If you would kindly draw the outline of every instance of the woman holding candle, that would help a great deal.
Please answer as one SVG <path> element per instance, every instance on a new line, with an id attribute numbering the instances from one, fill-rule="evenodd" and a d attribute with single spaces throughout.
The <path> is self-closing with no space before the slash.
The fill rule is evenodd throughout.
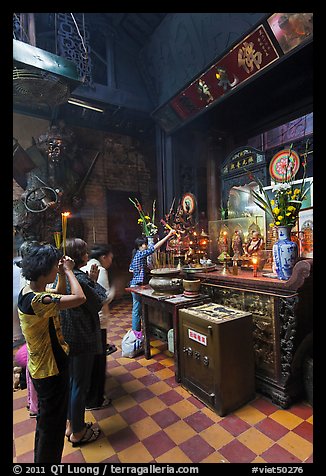
<path id="1" fill-rule="evenodd" d="M 73 309 L 66 310 L 61 313 L 61 321 L 63 334 L 70 348 L 70 361 L 69 365 L 70 381 L 70 393 L 67 417 L 66 435 L 73 446 L 79 446 L 96 440 L 100 434 L 99 429 L 93 429 L 91 423 L 85 423 L 85 414 L 86 396 L 89 388 L 94 359 L 95 355 L 103 352 L 101 337 L 100 322 L 98 314 L 107 298 L 105 289 L 96 282 L 98 270 L 93 267 L 88 274 L 80 269 L 88 263 L 88 246 L 86 242 L 78 237 L 66 240 L 66 253 L 75 260 L 74 274 L 81 286 L 87 299 L 82 305 Z"/>
<path id="2" fill-rule="evenodd" d="M 68 257 L 59 258 L 61 253 L 52 245 L 40 245 L 30 249 L 28 253 L 21 263 L 22 274 L 29 282 L 21 291 L 18 298 L 18 310 L 23 334 L 26 341 L 29 356 L 28 363 L 28 369 L 38 396 L 38 402 L 39 406 L 35 433 L 34 456 L 34 463 L 60 463 L 63 449 L 69 390 L 68 355 L 69 347 L 62 336 L 59 311 L 78 306 L 86 301 L 86 297 L 73 272 L 74 262 Z M 56 288 L 50 291 L 46 289 L 47 285 L 55 281 L 58 273 L 58 279 Z M 66 296 L 66 277 L 70 287 L 70 294 Z"/>

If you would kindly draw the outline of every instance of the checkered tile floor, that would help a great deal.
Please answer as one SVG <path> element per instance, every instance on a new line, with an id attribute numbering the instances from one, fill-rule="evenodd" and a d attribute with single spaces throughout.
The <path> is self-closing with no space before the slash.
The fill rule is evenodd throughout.
<path id="1" fill-rule="evenodd" d="M 97 463 L 101 462 L 124 463 L 268 463 L 313 463 L 313 408 L 306 402 L 301 402 L 283 411 L 258 394 L 253 401 L 225 417 L 220 417 L 175 382 L 173 357 L 167 349 L 167 345 L 159 340 L 151 340 L 152 359 L 146 360 L 143 355 L 132 359 L 121 357 L 121 338 L 131 326 L 131 301 L 127 299 L 112 304 L 109 340 L 117 345 L 119 350 L 107 357 L 107 393 L 113 400 L 112 405 L 106 409 L 86 412 L 86 421 L 91 421 L 101 429 L 101 434 L 97 441 L 75 449 L 66 440 L 62 463 Z M 33 451 L 35 419 L 30 419 L 26 407 L 26 389 L 13 392 L 14 413 L 13 417 L 14 449 L 13 461 L 19 463 L 33 463 Z"/>

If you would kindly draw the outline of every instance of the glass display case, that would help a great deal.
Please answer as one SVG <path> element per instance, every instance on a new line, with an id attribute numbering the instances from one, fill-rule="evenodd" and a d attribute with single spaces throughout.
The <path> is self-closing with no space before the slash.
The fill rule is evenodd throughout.
<path id="1" fill-rule="evenodd" d="M 237 234 L 241 241 L 241 246 L 245 245 L 250 238 L 253 231 L 258 231 L 263 239 L 263 250 L 266 250 L 265 242 L 266 244 L 266 231 L 265 218 L 263 214 L 253 216 L 232 218 L 223 220 L 211 221 L 208 222 L 208 229 L 210 240 L 210 255 L 213 262 L 217 261 L 220 254 L 224 252 L 231 256 L 234 255 L 234 240 Z"/>

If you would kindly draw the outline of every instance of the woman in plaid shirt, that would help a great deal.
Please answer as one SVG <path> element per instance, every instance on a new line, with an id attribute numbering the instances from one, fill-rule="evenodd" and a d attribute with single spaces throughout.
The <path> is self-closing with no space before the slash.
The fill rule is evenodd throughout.
<path id="1" fill-rule="evenodd" d="M 147 264 L 147 257 L 152 254 L 164 244 L 172 235 L 176 233 L 175 230 L 170 230 L 166 236 L 152 246 L 152 244 L 148 246 L 148 242 L 147 237 L 140 237 L 135 240 L 135 247 L 132 253 L 132 260 L 129 269 L 129 271 L 133 273 L 133 277 L 130 282 L 130 287 L 134 287 L 145 284 L 145 276 Z M 133 302 L 132 313 L 132 330 L 137 331 L 141 331 L 141 297 L 135 293 L 131 293 Z"/>

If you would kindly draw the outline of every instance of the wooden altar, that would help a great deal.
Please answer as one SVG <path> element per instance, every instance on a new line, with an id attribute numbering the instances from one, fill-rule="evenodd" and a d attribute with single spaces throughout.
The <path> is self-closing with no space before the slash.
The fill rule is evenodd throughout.
<path id="1" fill-rule="evenodd" d="M 312 281 L 313 259 L 299 260 L 294 268 L 292 277 L 287 281 L 262 276 L 260 271 L 257 277 L 253 277 L 253 272 L 249 270 L 239 270 L 238 275 L 226 274 L 221 274 L 221 269 L 212 272 L 196 273 L 196 277 L 201 279 L 201 290 L 211 298 L 213 302 L 252 313 L 254 325 L 254 343 L 256 390 L 270 397 L 274 403 L 286 409 L 293 402 L 304 395 L 304 385 L 302 371 L 302 365 L 305 357 L 312 347 L 313 318 Z"/>

